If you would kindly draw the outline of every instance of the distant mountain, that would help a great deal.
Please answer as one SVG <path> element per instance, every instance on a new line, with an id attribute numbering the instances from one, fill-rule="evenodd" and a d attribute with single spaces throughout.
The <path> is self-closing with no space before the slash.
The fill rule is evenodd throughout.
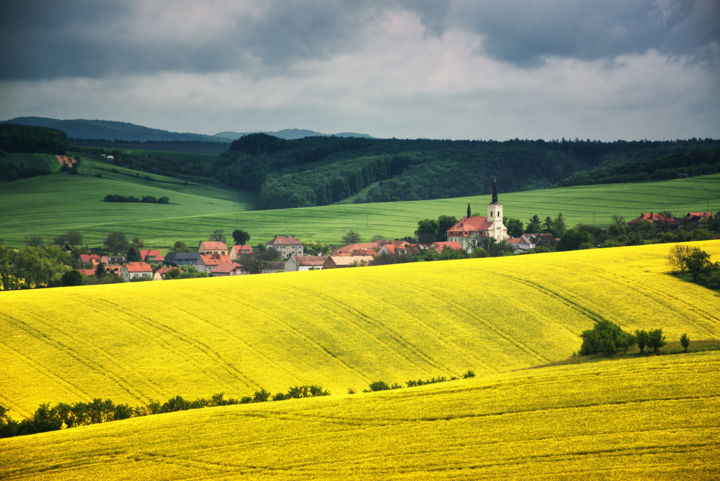
<path id="1" fill-rule="evenodd" d="M 126 122 L 81 119 L 63 120 L 40 117 L 17 117 L 4 122 L 25 125 L 47 127 L 63 131 L 67 133 L 68 138 L 73 139 L 101 140 L 118 141 L 143 142 L 153 141 L 158 142 L 205 142 L 228 143 L 230 139 L 214 136 L 190 133 L 180 133 L 150 128 Z"/>
<path id="2" fill-rule="evenodd" d="M 307 137 L 334 137 L 357 138 L 373 138 L 367 134 L 349 132 L 345 132 L 330 134 L 326 134 L 311 130 L 303 129 L 284 129 L 277 131 L 249 132 L 240 132 L 226 131 L 215 134 L 215 137 L 223 139 L 234 140 L 246 135 L 256 133 L 261 133 L 287 140 L 292 140 L 301 139 Z"/>

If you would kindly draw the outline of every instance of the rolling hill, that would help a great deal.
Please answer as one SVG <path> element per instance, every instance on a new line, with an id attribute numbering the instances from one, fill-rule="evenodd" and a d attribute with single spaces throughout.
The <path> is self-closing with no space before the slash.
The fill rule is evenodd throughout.
<path id="1" fill-rule="evenodd" d="M 46 241 L 71 229 L 81 231 L 88 245 L 100 245 L 109 232 L 122 231 L 130 238 L 138 236 L 154 247 L 168 247 L 178 240 L 197 244 L 216 229 L 223 229 L 228 236 L 236 227 L 251 233 L 251 243 L 267 242 L 276 235 L 291 233 L 303 241 L 314 240 L 338 244 L 345 233 L 353 229 L 366 241 L 376 234 L 391 238 L 401 238 L 414 232 L 420 219 L 449 215 L 463 216 L 469 201 L 475 212 L 482 213 L 490 199 L 485 195 L 423 201 L 334 205 L 318 207 L 258 211 L 257 197 L 252 193 L 196 184 L 91 160 L 84 156 L 80 174 L 71 176 L 60 174 L 2 183 L 0 191 L 0 239 L 8 246 L 23 246 L 27 235 L 43 235 Z M 720 174 L 667 181 L 569 187 L 499 194 L 507 216 L 525 221 L 536 213 L 542 218 L 562 212 L 569 227 L 581 223 L 605 226 L 613 215 L 622 215 L 629 221 L 643 212 L 671 211 L 679 216 L 691 211 L 720 211 Z M 169 196 L 170 205 L 128 204 L 109 204 L 101 201 L 106 194 Z M 190 162 L 194 154 L 172 153 Z"/>
<path id="2" fill-rule="evenodd" d="M 595 320 L 608 319 L 629 330 L 661 327 L 670 341 L 687 332 L 691 339 L 717 339 L 720 335 L 720 298 L 711 291 L 665 274 L 669 244 L 597 250 L 284 274 L 4 292 L 0 294 L 0 324 L 2 328 L 0 359 L 5 375 L 0 378 L 0 404 L 10 407 L 14 415 L 28 415 L 41 403 L 71 402 L 101 397 L 137 405 L 178 395 L 191 399 L 223 392 L 236 398 L 263 388 L 275 393 L 297 384 L 321 384 L 335 394 L 362 389 L 376 379 L 395 382 L 434 376 L 458 376 L 470 368 L 483 377 L 569 358 L 580 346 L 580 332 L 591 327 Z M 720 256 L 720 240 L 693 244 Z"/>

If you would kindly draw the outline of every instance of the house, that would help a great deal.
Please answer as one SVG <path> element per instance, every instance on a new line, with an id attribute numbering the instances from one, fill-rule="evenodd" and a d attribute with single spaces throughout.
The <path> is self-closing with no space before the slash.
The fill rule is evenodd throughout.
<path id="1" fill-rule="evenodd" d="M 199 259 L 201 254 L 197 252 L 169 252 L 164 259 L 164 263 L 169 266 L 195 266 Z"/>
<path id="2" fill-rule="evenodd" d="M 637 218 L 630 221 L 629 224 L 637 224 L 646 221 L 651 223 L 670 224 L 675 224 L 678 222 L 672 217 L 666 217 L 661 213 L 654 213 L 652 212 L 648 214 L 643 213 Z"/>
<path id="3" fill-rule="evenodd" d="M 325 262 L 329 256 L 290 256 L 284 264 L 284 269 L 286 272 L 295 271 L 322 270 Z"/>
<path id="4" fill-rule="evenodd" d="M 121 276 L 122 265 L 120 264 L 106 264 L 105 267 L 105 273 L 114 275 Z"/>
<path id="5" fill-rule="evenodd" d="M 401 255 L 414 254 L 420 252 L 420 247 L 416 244 L 410 243 L 403 240 L 395 241 L 391 243 L 383 244 L 377 252 L 378 255 Z M 360 253 L 354 255 L 364 255 Z"/>
<path id="6" fill-rule="evenodd" d="M 511 246 L 515 252 L 519 251 L 523 251 L 535 248 L 535 244 L 533 241 L 533 237 L 538 237 L 532 234 L 524 234 L 519 237 L 515 238 L 509 238 L 507 241 Z"/>
<path id="7" fill-rule="evenodd" d="M 90 266 L 95 267 L 103 261 L 102 256 L 95 254 L 80 254 L 79 259 L 80 263 L 84 266 Z"/>
<path id="8" fill-rule="evenodd" d="M 340 256 L 329 256 L 323 265 L 323 269 L 354 267 L 365 266 L 369 265 L 373 262 L 374 258 L 373 256 L 350 256 L 342 255 Z"/>
<path id="9" fill-rule="evenodd" d="M 125 255 L 112 255 L 112 254 L 107 256 L 107 260 L 102 260 L 107 264 L 124 264 L 126 260 L 126 259 Z"/>
<path id="10" fill-rule="evenodd" d="M 95 276 L 97 274 L 96 273 L 95 269 L 77 269 L 81 274 L 87 277 Z"/>
<path id="11" fill-rule="evenodd" d="M 279 253 L 281 257 L 288 257 L 292 255 L 302 256 L 304 253 L 304 246 L 302 243 L 292 236 L 276 236 L 274 239 L 266 244 L 266 249 L 275 249 Z"/>
<path id="12" fill-rule="evenodd" d="M 121 276 L 126 282 L 135 279 L 140 278 L 144 278 L 151 279 L 153 276 L 153 272 L 151 266 L 145 262 L 131 262 L 122 266 L 121 271 Z"/>
<path id="13" fill-rule="evenodd" d="M 434 243 L 430 246 L 439 252 L 444 252 L 442 251 L 446 249 L 455 250 L 463 250 L 462 246 L 459 242 L 455 241 L 439 241 Z"/>
<path id="14" fill-rule="evenodd" d="M 140 250 L 140 256 L 143 262 L 163 262 L 163 257 L 158 250 Z"/>
<path id="15" fill-rule="evenodd" d="M 218 241 L 202 241 L 197 252 L 202 255 L 213 254 L 224 255 L 228 255 L 228 249 L 226 244 L 222 242 Z"/>
<path id="16" fill-rule="evenodd" d="M 232 262 L 220 264 L 215 267 L 209 272 L 212 277 L 218 277 L 233 276 L 242 274 L 242 265 L 235 263 Z"/>
<path id="17" fill-rule="evenodd" d="M 157 281 L 160 280 L 164 280 L 167 273 L 175 269 L 179 269 L 181 272 L 185 272 L 180 268 L 168 266 L 158 269 L 153 275 L 153 280 Z"/>
<path id="18" fill-rule="evenodd" d="M 383 240 L 366 243 L 355 243 L 349 244 L 337 249 L 333 253 L 334 256 L 345 256 L 362 255 L 377 256 L 380 248 L 389 242 Z"/>
<path id="19" fill-rule="evenodd" d="M 689 212 L 685 217 L 684 219 L 690 221 L 696 221 L 707 218 L 712 219 L 714 216 L 712 212 Z"/>
<path id="20" fill-rule="evenodd" d="M 201 254 L 198 259 L 195 265 L 196 269 L 200 272 L 210 272 L 216 267 L 222 264 L 229 264 L 233 263 L 228 254 Z"/>
<path id="21" fill-rule="evenodd" d="M 253 252 L 253 248 L 248 245 L 233 245 L 230 250 L 229 256 L 234 263 L 243 255 L 251 255 Z"/>
<path id="22" fill-rule="evenodd" d="M 503 206 L 498 201 L 496 182 L 494 180 L 493 187 L 492 201 L 487 207 L 487 216 L 471 216 L 471 211 L 469 203 L 468 205 L 467 216 L 464 217 L 447 231 L 447 240 L 458 242 L 467 252 L 471 252 L 481 246 L 481 240 L 484 238 L 494 238 L 498 243 L 508 239 L 507 228 L 503 222 Z"/>

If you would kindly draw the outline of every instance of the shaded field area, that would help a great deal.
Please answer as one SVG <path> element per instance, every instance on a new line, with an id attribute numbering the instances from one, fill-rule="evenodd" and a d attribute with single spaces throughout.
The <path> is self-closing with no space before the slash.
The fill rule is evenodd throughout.
<path id="1" fill-rule="evenodd" d="M 189 400 L 222 392 L 231 397 L 242 397 L 262 388 L 276 393 L 298 384 L 320 384 L 334 394 L 361 390 L 377 380 L 402 383 L 410 379 L 460 376 L 470 368 L 481 377 L 566 359 L 581 348 L 579 333 L 605 318 L 628 330 L 662 328 L 669 341 L 677 341 L 684 332 L 694 340 L 720 338 L 720 295 L 667 274 L 666 257 L 671 245 L 652 245 L 502 258 L 474 259 L 335 270 L 127 284 L 0 292 L 0 364 L 5 374 L 0 379 L 0 404 L 10 408 L 12 416 L 28 416 L 42 403 L 86 401 L 99 397 L 138 406 L 180 395 Z M 689 244 L 720 256 L 720 240 Z"/>
<path id="2" fill-rule="evenodd" d="M 502 374 L 396 391 L 204 409 L 152 416 L 35 435 L 0 440 L 0 478 L 11 480 L 42 479 L 268 479 L 508 479 L 512 478 L 605 480 L 610 479 L 715 479 L 720 465 L 720 388 L 716 382 L 720 359 L 718 351 L 555 367 Z"/>
<path id="3" fill-rule="evenodd" d="M 250 232 L 252 244 L 268 242 L 276 235 L 292 234 L 304 241 L 313 240 L 338 244 L 346 232 L 353 230 L 365 241 L 376 235 L 398 238 L 414 234 L 419 220 L 444 215 L 464 216 L 470 202 L 474 213 L 484 216 L 489 196 L 476 196 L 448 199 L 361 204 L 341 204 L 317 207 L 255 211 L 256 197 L 249 193 L 201 185 L 97 162 L 88 161 L 81 169 L 84 174 L 71 176 L 61 174 L 19 180 L 1 184 L 0 197 L 4 207 L 0 211 L 0 237 L 6 245 L 22 247 L 28 235 L 42 235 L 46 241 L 71 229 L 80 231 L 88 245 L 100 245 L 109 232 L 122 231 L 129 239 L 138 236 L 152 247 L 169 247 L 179 239 L 191 245 L 207 239 L 214 230 L 221 229 L 228 235 L 237 228 Z M 678 216 L 693 211 L 720 211 L 720 174 L 658 182 L 583 186 L 499 194 L 506 215 L 526 222 L 535 213 L 542 218 L 562 212 L 569 227 L 579 223 L 606 226 L 613 215 L 622 215 L 629 221 L 644 212 L 670 211 Z M 171 205 L 134 205 L 105 203 L 101 200 L 109 193 L 140 196 L 170 197 Z"/>

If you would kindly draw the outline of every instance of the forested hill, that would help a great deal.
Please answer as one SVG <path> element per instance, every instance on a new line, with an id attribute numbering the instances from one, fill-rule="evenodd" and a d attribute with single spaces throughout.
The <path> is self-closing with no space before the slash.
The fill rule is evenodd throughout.
<path id="1" fill-rule="evenodd" d="M 67 136 L 64 132 L 55 129 L 42 127 L 36 127 L 8 123 L 4 124 L 0 124 L 0 158 L 4 152 L 33 153 L 64 154 L 69 147 Z"/>
<path id="2" fill-rule="evenodd" d="M 494 178 L 505 192 L 547 187 L 561 184 L 572 185 L 591 183 L 594 169 L 603 169 L 605 182 L 629 181 L 622 174 L 622 166 L 632 165 L 633 175 L 644 180 L 654 178 L 654 165 L 662 165 L 662 179 L 720 172 L 720 140 L 644 141 L 627 142 L 514 140 L 501 142 L 491 141 L 410 140 L 322 137 L 286 140 L 262 134 L 251 134 L 232 143 L 228 151 L 218 157 L 212 168 L 215 177 L 228 185 L 259 192 L 263 208 L 274 208 L 324 205 L 342 201 L 369 202 L 427 199 L 489 193 Z"/>
<path id="3" fill-rule="evenodd" d="M 213 136 L 191 133 L 180 133 L 150 128 L 126 122 L 81 119 L 63 120 L 40 117 L 19 117 L 6 121 L 10 123 L 47 127 L 65 131 L 70 139 L 93 139 L 97 140 L 143 142 L 149 141 L 162 142 L 202 142 L 229 143 L 229 140 Z"/>

